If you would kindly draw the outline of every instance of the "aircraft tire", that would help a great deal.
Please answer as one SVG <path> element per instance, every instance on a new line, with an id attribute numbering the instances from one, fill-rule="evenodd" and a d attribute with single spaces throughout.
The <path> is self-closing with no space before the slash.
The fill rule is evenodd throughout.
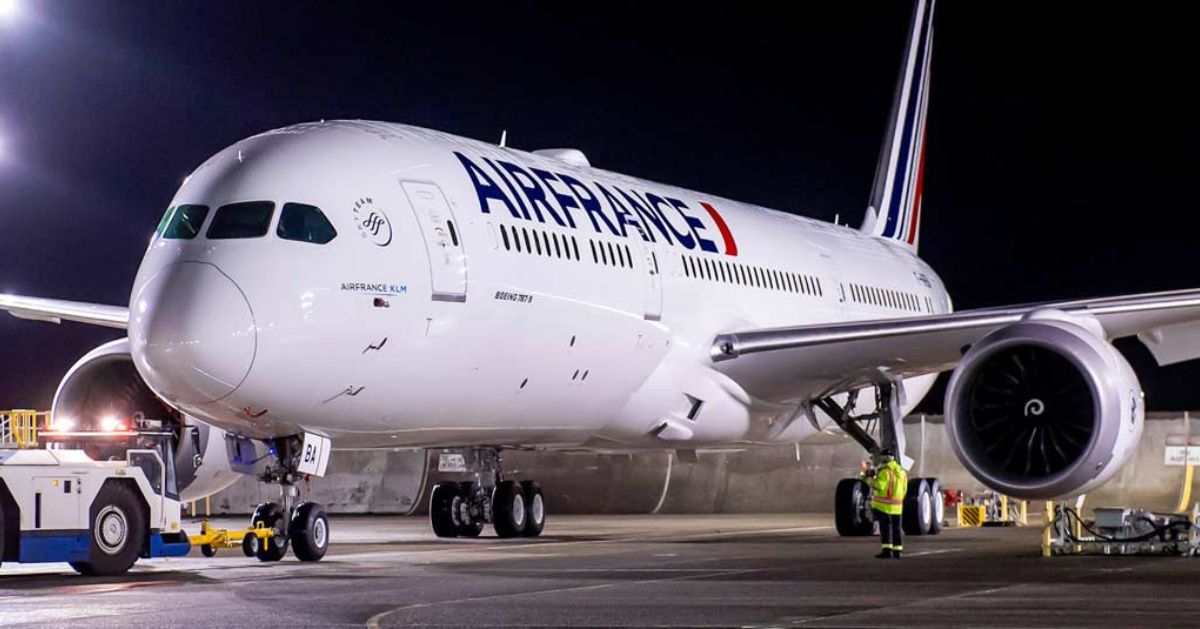
<path id="1" fill-rule="evenodd" d="M 837 531 L 841 536 L 850 537 L 870 536 L 873 532 L 873 524 L 869 504 L 869 486 L 863 481 L 856 478 L 850 478 L 839 481 L 835 493 L 835 522 Z"/>
<path id="2" fill-rule="evenodd" d="M 544 498 L 541 486 L 535 481 L 522 481 L 520 485 L 523 493 L 526 512 L 525 525 L 520 535 L 527 537 L 539 537 L 544 529 L 546 513 Z"/>
<path id="3" fill-rule="evenodd" d="M 496 486 L 493 496 L 493 526 L 498 537 L 503 538 L 509 538 L 521 535 L 525 529 L 527 513 L 523 489 L 516 481 L 503 481 Z"/>
<path id="4" fill-rule="evenodd" d="M 936 478 L 927 478 L 926 481 L 930 489 L 930 493 L 932 502 L 932 517 L 928 534 L 932 535 L 936 535 L 940 533 L 942 529 L 942 524 L 945 517 L 945 502 L 940 479 Z"/>
<path id="5" fill-rule="evenodd" d="M 450 538 L 457 537 L 460 531 L 456 511 L 463 495 L 458 484 L 453 482 L 440 482 L 433 487 L 430 500 L 430 520 L 432 528 L 436 536 L 442 538 Z"/>
<path id="6" fill-rule="evenodd" d="M 312 562 L 321 560 L 325 555 L 328 549 L 329 539 L 329 523 L 325 509 L 320 504 L 312 502 L 305 502 L 296 508 L 289 524 L 288 536 L 291 541 L 293 554 L 302 562 Z"/>
<path id="7" fill-rule="evenodd" d="M 922 536 L 928 534 L 930 529 L 933 511 L 932 498 L 928 482 L 923 478 L 915 478 L 908 481 L 907 493 L 905 497 L 902 518 L 902 527 L 905 534 L 915 536 Z"/>

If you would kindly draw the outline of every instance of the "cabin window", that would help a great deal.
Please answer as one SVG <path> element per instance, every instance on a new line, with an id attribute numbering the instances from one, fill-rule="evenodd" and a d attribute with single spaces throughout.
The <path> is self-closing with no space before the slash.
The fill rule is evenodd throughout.
<path id="1" fill-rule="evenodd" d="M 286 203 L 282 209 L 279 223 L 276 232 L 279 237 L 283 239 L 322 245 L 327 243 L 334 239 L 337 234 L 336 230 L 319 208 L 311 205 L 295 203 Z"/>
<path id="2" fill-rule="evenodd" d="M 201 227 L 209 211 L 209 207 L 204 205 L 184 204 L 176 207 L 163 231 L 163 238 L 172 239 L 190 240 L 198 235 Z"/>
<path id="3" fill-rule="evenodd" d="M 217 209 L 213 220 L 207 231 L 206 236 L 210 239 L 235 239 L 256 238 L 265 236 L 269 228 L 274 207 L 274 203 L 269 201 L 253 201 L 228 204 Z"/>

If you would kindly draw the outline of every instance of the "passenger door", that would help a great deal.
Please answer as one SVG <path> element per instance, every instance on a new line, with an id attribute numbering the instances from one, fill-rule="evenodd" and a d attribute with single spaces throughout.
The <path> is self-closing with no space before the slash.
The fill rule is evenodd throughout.
<path id="1" fill-rule="evenodd" d="M 823 268 L 821 278 L 823 291 L 832 307 L 839 314 L 844 312 L 846 298 L 845 287 L 842 283 L 839 268 L 835 260 L 827 254 L 821 252 L 820 256 Z"/>
<path id="2" fill-rule="evenodd" d="M 656 254 L 650 244 L 638 238 L 630 238 L 637 242 L 637 249 L 641 253 L 643 269 L 641 273 L 644 284 L 645 301 L 644 310 L 644 319 L 650 321 L 660 321 L 662 313 L 662 283 L 660 269 Z"/>
<path id="3" fill-rule="evenodd" d="M 432 300 L 439 301 L 466 302 L 467 272 L 465 254 L 461 239 L 461 232 L 446 198 L 438 186 L 430 182 L 401 181 L 401 186 L 411 205 L 423 235 L 430 264 L 432 292 Z"/>

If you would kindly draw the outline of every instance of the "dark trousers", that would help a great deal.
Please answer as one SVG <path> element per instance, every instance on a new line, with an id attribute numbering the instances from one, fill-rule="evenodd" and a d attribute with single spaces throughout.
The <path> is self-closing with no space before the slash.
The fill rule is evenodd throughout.
<path id="1" fill-rule="evenodd" d="M 893 550 L 898 551 L 902 550 L 901 525 L 901 515 L 891 515 L 883 512 L 877 509 L 873 509 L 874 516 L 879 525 L 882 547 L 885 550 Z"/>

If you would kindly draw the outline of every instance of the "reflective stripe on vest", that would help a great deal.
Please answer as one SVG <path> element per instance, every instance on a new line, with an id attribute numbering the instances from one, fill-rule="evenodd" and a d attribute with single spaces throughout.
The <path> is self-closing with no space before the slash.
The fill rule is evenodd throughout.
<path id="1" fill-rule="evenodd" d="M 893 462 L 890 462 L 879 470 L 876 485 L 876 493 L 872 498 L 874 502 L 890 505 L 903 505 L 903 498 L 896 497 L 898 484 L 902 483 L 907 481 L 901 479 L 900 475 L 904 474 L 903 469 Z M 885 474 L 887 478 L 882 478 Z"/>

